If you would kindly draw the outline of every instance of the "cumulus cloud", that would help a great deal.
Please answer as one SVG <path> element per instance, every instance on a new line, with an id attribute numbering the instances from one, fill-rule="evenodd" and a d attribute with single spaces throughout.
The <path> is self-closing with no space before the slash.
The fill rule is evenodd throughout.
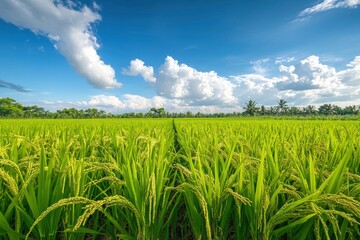
<path id="1" fill-rule="evenodd" d="M 297 66 L 291 66 L 287 67 L 283 65 L 279 66 L 279 71 L 283 74 L 281 79 L 276 83 L 276 87 L 280 90 L 292 90 L 299 91 L 313 89 L 321 89 L 333 91 L 340 89 L 344 87 L 335 69 L 327 65 L 320 63 L 318 56 L 313 55 L 301 61 Z"/>
<path id="2" fill-rule="evenodd" d="M 245 74 L 243 75 L 233 76 L 233 79 L 235 79 L 237 83 L 237 87 L 242 86 L 250 91 L 252 91 L 262 93 L 263 91 L 273 87 L 275 82 L 277 81 L 276 78 L 268 78 L 262 75 L 258 74 Z"/>
<path id="3" fill-rule="evenodd" d="M 99 95 L 91 96 L 89 100 L 72 103 L 68 103 L 76 106 L 80 108 L 98 108 L 110 112 L 119 113 L 117 112 L 144 111 L 148 111 L 153 107 L 157 108 L 164 107 L 166 104 L 168 107 L 171 101 L 159 96 L 155 96 L 151 98 L 146 98 L 142 96 L 138 95 L 129 94 L 125 94 L 120 97 L 108 95 Z"/>
<path id="4" fill-rule="evenodd" d="M 339 8 L 354 8 L 360 5 L 360 0 L 325 0 L 321 2 L 312 7 L 306 9 L 299 13 L 299 17 L 302 17 L 310 15 L 315 13 L 322 12 L 332 9 Z"/>
<path id="5" fill-rule="evenodd" d="M 149 109 L 152 104 L 151 103 L 151 99 L 148 99 L 142 96 L 129 94 L 125 94 L 124 97 L 125 98 L 124 102 L 125 102 L 128 109 L 137 110 L 144 110 Z"/>
<path id="6" fill-rule="evenodd" d="M 274 105 L 279 98 L 284 98 L 289 102 L 297 105 L 318 104 L 328 102 L 352 102 L 360 100 L 360 55 L 346 65 L 346 69 L 338 71 L 333 67 L 322 62 L 318 56 L 313 55 L 295 62 L 295 58 L 284 58 L 280 66 L 274 61 L 267 60 L 261 63 L 273 64 L 271 75 L 258 73 L 255 69 L 253 73 L 233 76 L 219 76 L 215 71 L 201 72 L 185 64 L 181 64 L 171 57 L 167 57 L 156 75 L 156 80 L 151 86 L 155 88 L 157 96 L 152 99 L 148 99 L 137 95 L 125 95 L 122 101 L 131 109 L 148 109 L 153 106 L 164 107 L 172 111 L 222 111 L 235 111 L 246 102 L 251 99 L 265 105 Z M 141 60 L 139 66 L 145 66 Z"/>
<path id="7" fill-rule="evenodd" d="M 225 77 L 221 77 L 215 71 L 205 72 L 201 72 L 185 64 L 181 64 L 176 60 L 169 56 L 165 60 L 164 64 L 160 67 L 157 79 L 156 88 L 158 95 L 173 99 L 187 99 L 202 105 L 223 104 L 234 104 L 237 100 L 233 93 L 234 85 Z"/>
<path id="8" fill-rule="evenodd" d="M 125 108 L 125 104 L 118 98 L 116 96 L 100 95 L 95 95 L 97 96 L 92 96 L 90 100 L 88 101 L 86 101 L 78 102 L 79 106 L 89 107 L 108 108 L 122 109 Z"/>
<path id="9" fill-rule="evenodd" d="M 153 67 L 151 67 L 145 66 L 143 61 L 138 59 L 137 59 L 130 61 L 130 65 L 128 69 L 123 70 L 123 73 L 127 75 L 134 76 L 142 75 L 141 76 L 148 82 L 152 82 L 150 83 L 156 82 L 156 78 L 154 76 L 154 72 Z"/>
<path id="10" fill-rule="evenodd" d="M 259 74 L 242 74 L 244 75 L 231 76 L 236 85 L 235 90 L 235 94 L 239 99 L 240 103 L 244 103 L 251 99 L 256 101 L 262 104 L 268 105 L 273 104 L 274 100 L 278 98 L 278 91 L 274 85 L 278 79 L 275 77 L 270 78 Z"/>
<path id="11" fill-rule="evenodd" d="M 53 42 L 55 47 L 67 60 L 77 73 L 84 77 L 93 85 L 98 88 L 116 88 L 122 85 L 116 81 L 115 72 L 113 68 L 103 62 L 97 52 L 99 45 L 96 38 L 92 32 L 91 24 L 101 20 L 101 16 L 95 11 L 85 6 L 81 7 L 79 4 L 69 0 L 65 1 L 58 0 L 54 1 L 50 0 L 28 0 L 24 1 L 12 0 L 2 0 L 0 3 L 0 18 L 21 28 L 29 29 L 35 33 L 46 36 Z"/>
<path id="12" fill-rule="evenodd" d="M 357 56 L 353 61 L 348 64 L 347 65 L 348 69 L 343 70 L 338 73 L 339 78 L 342 79 L 342 80 L 346 85 L 354 87 L 359 87 L 360 85 L 360 56 Z"/>
<path id="13" fill-rule="evenodd" d="M 300 76 L 300 80 L 307 81 L 311 81 L 311 84 L 320 88 L 325 89 L 338 89 L 342 87 L 341 81 L 338 77 L 335 68 L 324 64 L 320 63 L 318 56 L 312 55 L 305 59 L 300 62 L 297 72 Z"/>
<path id="14" fill-rule="evenodd" d="M 236 81 L 235 96 L 239 98 L 241 103 L 250 99 L 266 105 L 276 104 L 276 99 L 283 98 L 294 104 L 300 105 L 313 104 L 318 104 L 326 102 L 347 102 L 352 101 L 353 104 L 360 100 L 360 56 L 355 57 L 355 59 L 348 64 L 346 69 L 338 72 L 334 67 L 321 63 L 319 56 L 312 55 L 300 61 L 296 64 L 288 66 L 280 65 L 278 69 L 278 73 L 271 77 L 259 74 L 246 74 L 231 77 Z"/>
<path id="15" fill-rule="evenodd" d="M 169 99 L 183 100 L 189 104 L 194 105 L 231 105 L 236 103 L 237 99 L 233 94 L 234 85 L 228 78 L 219 76 L 216 72 L 212 71 L 208 72 L 201 72 L 185 64 L 181 64 L 176 60 L 169 56 L 168 56 L 160 67 L 156 76 L 153 75 L 153 68 L 144 66 L 144 62 L 138 59 L 131 61 L 130 66 L 125 72 L 125 74 L 132 75 L 142 75 L 145 81 L 154 83 L 153 87 L 155 88 L 158 95 L 159 96 Z"/>
<path id="16" fill-rule="evenodd" d="M 281 91 L 290 90 L 302 91 L 303 90 L 316 89 L 317 87 L 312 85 L 310 81 L 306 81 L 309 79 L 305 78 L 299 79 L 299 77 L 295 72 L 294 74 L 295 68 L 296 67 L 292 66 L 287 67 L 283 65 L 282 64 L 279 68 L 280 73 L 284 74 L 283 75 L 282 79 L 276 83 L 276 88 Z"/>
<path id="17" fill-rule="evenodd" d="M 31 92 L 31 91 L 27 89 L 22 86 L 8 82 L 0 79 L 0 88 L 5 88 L 17 91 L 17 92 L 21 92 L 26 93 Z"/>

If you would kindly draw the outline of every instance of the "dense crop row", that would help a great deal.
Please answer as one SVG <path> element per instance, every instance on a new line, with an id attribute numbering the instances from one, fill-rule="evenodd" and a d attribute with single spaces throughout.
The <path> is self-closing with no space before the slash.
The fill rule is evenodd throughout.
<path id="1" fill-rule="evenodd" d="M 358 239 L 360 235 L 360 122 L 315 121 L 223 120 L 186 120 L 132 120 L 0 120 L 0 239 L 222 239 Z"/>

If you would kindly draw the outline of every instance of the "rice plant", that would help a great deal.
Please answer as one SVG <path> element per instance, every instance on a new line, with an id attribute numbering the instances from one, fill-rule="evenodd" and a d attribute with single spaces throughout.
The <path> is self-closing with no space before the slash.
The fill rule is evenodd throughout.
<path id="1" fill-rule="evenodd" d="M 108 119 L 104 120 L 0 120 L 0 239 L 209 239 L 360 239 L 360 123 L 353 121 L 294 120 L 210 119 L 180 119 L 174 120 L 152 119 Z"/>

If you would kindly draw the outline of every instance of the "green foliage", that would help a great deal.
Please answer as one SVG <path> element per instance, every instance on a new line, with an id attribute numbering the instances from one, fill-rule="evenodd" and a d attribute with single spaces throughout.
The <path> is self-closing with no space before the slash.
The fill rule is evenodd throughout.
<path id="1" fill-rule="evenodd" d="M 17 117 L 21 115 L 22 113 L 22 106 L 15 101 L 14 99 L 8 98 L 0 98 L 0 117 L 8 116 L 13 117 Z"/>

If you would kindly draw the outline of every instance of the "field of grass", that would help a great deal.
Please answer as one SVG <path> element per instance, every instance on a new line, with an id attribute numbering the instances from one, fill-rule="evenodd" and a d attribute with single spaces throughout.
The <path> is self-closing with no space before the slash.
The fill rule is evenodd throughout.
<path id="1" fill-rule="evenodd" d="M 103 120 L 0 120 L 0 239 L 81 239 L 279 239 L 360 239 L 360 121 L 340 121 L 221 119 L 127 119 L 121 120 L 107 119 Z"/>

